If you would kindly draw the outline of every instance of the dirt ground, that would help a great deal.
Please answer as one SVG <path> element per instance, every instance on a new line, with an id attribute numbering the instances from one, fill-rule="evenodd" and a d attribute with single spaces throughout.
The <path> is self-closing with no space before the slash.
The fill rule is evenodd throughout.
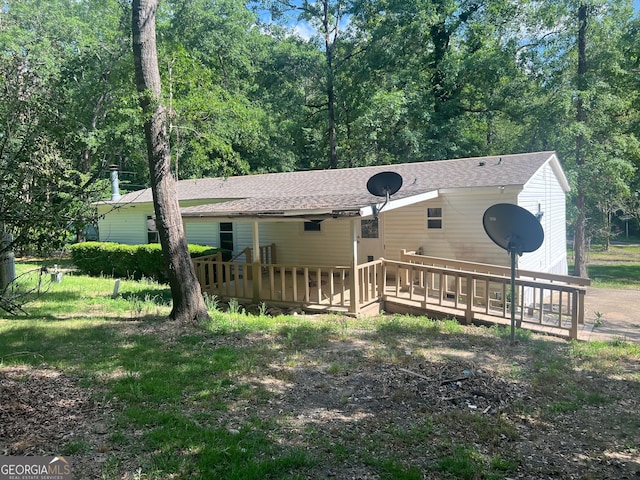
<path id="1" fill-rule="evenodd" d="M 622 340 L 640 343 L 640 290 L 623 290 L 599 288 L 589 288 L 585 297 L 585 324 L 579 333 L 579 339 L 584 341 L 595 340 L 609 341 L 614 340 Z"/>

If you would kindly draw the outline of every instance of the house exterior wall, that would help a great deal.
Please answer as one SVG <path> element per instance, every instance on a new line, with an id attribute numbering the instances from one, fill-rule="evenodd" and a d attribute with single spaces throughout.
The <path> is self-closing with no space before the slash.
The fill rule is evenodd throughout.
<path id="1" fill-rule="evenodd" d="M 304 231 L 304 222 L 300 221 L 275 222 L 275 221 L 260 223 L 260 245 L 275 243 L 277 251 L 277 263 L 283 264 L 312 265 L 350 265 L 352 260 L 352 222 L 347 219 L 327 219 L 321 222 L 321 230 L 317 232 Z"/>
<path id="2" fill-rule="evenodd" d="M 542 214 L 541 222 L 545 236 L 543 244 L 537 251 L 523 255 L 518 262 L 518 266 L 523 269 L 566 275 L 568 270 L 566 246 L 566 202 L 565 193 L 556 176 L 550 164 L 546 163 L 531 179 L 524 187 L 518 198 L 518 204 L 535 215 L 539 208 Z"/>
<path id="3" fill-rule="evenodd" d="M 470 189 L 453 192 L 443 192 L 438 198 L 410 206 L 384 213 L 385 258 L 398 260 L 401 249 L 414 250 L 421 248 L 424 255 L 509 266 L 510 261 L 508 255 L 491 241 L 484 231 L 482 220 L 484 213 L 488 207 L 496 203 L 515 203 L 517 196 L 517 191 L 513 189 Z M 427 208 L 442 208 L 442 229 L 427 229 Z"/>
<path id="4" fill-rule="evenodd" d="M 99 241 L 120 243 L 134 245 L 148 243 L 147 226 L 147 216 L 156 217 L 152 202 L 130 205 L 114 206 L 110 204 L 104 205 L 98 205 L 97 209 L 99 217 L 98 224 Z M 218 230 L 211 232 L 212 222 L 208 219 L 197 218 L 197 225 L 192 225 L 192 233 L 187 232 L 186 220 L 184 218 L 185 232 L 190 243 L 200 243 L 204 245 L 216 245 L 219 240 Z M 212 232 L 216 243 L 209 241 L 201 243 L 197 239 L 209 239 Z M 196 202 L 180 202 L 181 207 L 191 206 L 197 204 Z M 214 223 L 216 229 L 218 224 Z"/>
<path id="5" fill-rule="evenodd" d="M 421 248 L 424 255 L 505 266 L 510 266 L 510 258 L 506 251 L 497 246 L 487 235 L 482 224 L 483 215 L 487 208 L 498 203 L 515 203 L 534 214 L 538 213 L 538 205 L 543 213 L 541 221 L 545 235 L 543 245 L 534 252 L 524 253 L 518 260 L 518 268 L 567 275 L 566 232 L 566 205 L 565 192 L 550 163 L 546 163 L 521 190 L 514 188 L 472 189 L 442 192 L 438 198 L 381 214 L 384 219 L 385 258 L 397 260 L 401 249 L 414 250 Z M 442 229 L 427 229 L 427 208 L 442 208 Z"/>
<path id="6" fill-rule="evenodd" d="M 113 210 L 112 205 L 98 206 L 98 213 L 100 217 L 98 224 L 99 236 L 99 240 L 105 242 L 112 242 L 135 245 L 136 244 L 146 244 L 148 239 L 147 234 L 147 216 L 154 216 L 153 204 L 137 204 L 134 206 L 124 206 Z"/>
<path id="7" fill-rule="evenodd" d="M 210 246 L 219 246 L 220 241 L 219 236 L 219 222 L 214 222 L 207 218 L 184 218 L 183 221 L 185 229 L 185 234 L 189 243 Z M 234 237 L 234 245 L 236 243 Z"/>
<path id="8" fill-rule="evenodd" d="M 351 229 L 349 220 L 326 219 L 321 224 L 321 232 L 304 232 L 304 221 L 288 221 L 260 220 L 259 225 L 260 246 L 276 243 L 276 259 L 278 264 L 317 265 L 350 265 L 351 253 Z M 188 243 L 196 243 L 204 245 L 219 246 L 219 222 L 233 222 L 234 256 L 246 248 L 253 248 L 253 221 L 243 220 L 202 218 L 185 218 L 184 222 Z"/>

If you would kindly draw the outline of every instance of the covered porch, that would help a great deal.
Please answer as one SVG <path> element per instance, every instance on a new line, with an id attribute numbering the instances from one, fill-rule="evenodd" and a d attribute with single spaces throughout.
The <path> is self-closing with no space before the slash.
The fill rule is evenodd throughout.
<path id="1" fill-rule="evenodd" d="M 248 263 L 246 259 L 255 257 L 248 251 L 244 261 L 223 262 L 220 255 L 194 259 L 194 264 L 203 292 L 221 299 L 234 299 L 244 303 L 262 303 L 317 312 L 333 312 L 352 315 L 376 314 L 382 311 L 393 313 L 427 314 L 432 316 L 455 318 L 464 323 L 510 324 L 511 308 L 515 309 L 517 323 L 520 327 L 574 339 L 578 338 L 579 326 L 584 323 L 584 298 L 589 279 L 520 270 L 516 279 L 516 293 L 514 301 L 510 298 L 510 268 L 437 258 L 402 251 L 400 261 L 380 259 L 362 264 L 342 265 L 293 265 L 274 263 L 269 259 L 275 259 L 275 245 L 258 247 L 254 262 Z"/>

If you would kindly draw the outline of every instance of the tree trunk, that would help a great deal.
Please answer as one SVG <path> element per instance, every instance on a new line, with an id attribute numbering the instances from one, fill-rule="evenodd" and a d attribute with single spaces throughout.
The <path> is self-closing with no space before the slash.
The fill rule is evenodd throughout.
<path id="1" fill-rule="evenodd" d="M 333 55 L 339 27 L 338 22 L 333 26 L 334 31 L 332 35 L 331 30 L 329 8 L 329 0 L 324 0 L 323 7 L 323 24 L 325 40 L 325 53 L 326 69 L 328 121 L 329 159 L 329 169 L 336 169 L 338 166 L 337 141 L 336 116 L 336 100 L 334 80 L 335 75 L 333 61 Z"/>
<path id="2" fill-rule="evenodd" d="M 134 0 L 132 18 L 133 40 L 133 50 L 137 89 L 139 93 L 139 100 L 145 116 L 144 126 L 157 227 L 171 290 L 173 302 L 170 318 L 182 322 L 196 322 L 209 317 L 189 253 L 187 241 L 184 232 L 178 199 L 175 179 L 171 176 L 169 141 L 167 131 L 167 113 L 161 98 L 161 85 L 157 57 L 155 29 L 155 16 L 159 0 Z"/>
<path id="3" fill-rule="evenodd" d="M 587 278 L 586 255 L 586 190 L 584 178 L 585 158 L 585 139 L 583 133 L 578 133 L 576 140 L 577 193 L 575 202 L 578 213 L 574 235 L 574 275 Z M 586 75 L 587 71 L 586 50 L 586 34 L 588 15 L 587 5 L 583 2 L 579 5 L 578 16 L 578 57 L 577 86 L 576 119 L 579 124 L 584 124 L 587 119 L 587 113 L 584 104 L 583 96 L 586 89 Z"/>

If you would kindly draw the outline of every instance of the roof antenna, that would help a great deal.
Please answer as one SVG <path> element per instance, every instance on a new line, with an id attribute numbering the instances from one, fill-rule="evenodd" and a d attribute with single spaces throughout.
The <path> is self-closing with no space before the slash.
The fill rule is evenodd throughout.
<path id="1" fill-rule="evenodd" d="M 374 175 L 367 181 L 367 189 L 372 195 L 385 198 L 383 205 L 379 207 L 374 203 L 372 207 L 374 218 L 377 218 L 379 214 L 389 201 L 391 195 L 395 194 L 401 187 L 403 182 L 401 175 L 395 172 L 388 171 L 386 172 L 381 172 Z"/>

